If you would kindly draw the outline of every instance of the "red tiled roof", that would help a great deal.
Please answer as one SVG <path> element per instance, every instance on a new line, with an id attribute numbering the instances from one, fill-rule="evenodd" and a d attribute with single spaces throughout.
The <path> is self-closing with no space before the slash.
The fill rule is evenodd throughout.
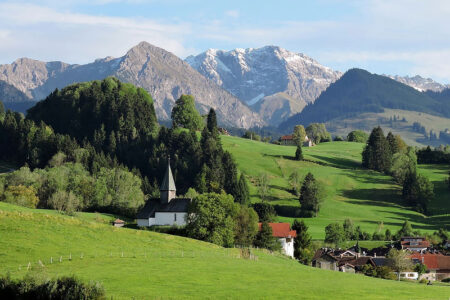
<path id="1" fill-rule="evenodd" d="M 268 223 L 269 225 L 272 229 L 272 235 L 275 237 L 296 237 L 297 235 L 296 231 L 295 230 L 291 230 L 290 225 L 289 223 Z M 258 227 L 260 231 L 263 223 L 258 223 Z"/>
<path id="2" fill-rule="evenodd" d="M 430 254 L 432 253 L 425 254 L 415 253 L 410 256 L 410 258 L 419 260 L 422 263 L 426 265 L 428 269 L 437 269 L 439 268 L 438 263 L 438 257 L 441 256 L 445 256 L 441 254 Z"/>
<path id="3" fill-rule="evenodd" d="M 292 140 L 293 138 L 293 136 L 291 135 L 285 135 L 281 137 L 281 140 Z"/>
<path id="4" fill-rule="evenodd" d="M 120 219 L 116 219 L 113 223 L 124 223 L 124 221 Z"/>
<path id="5" fill-rule="evenodd" d="M 401 241 L 402 248 L 427 248 L 431 245 L 430 244 L 429 242 L 425 240 L 425 241 L 418 242 L 417 245 L 411 245 L 409 241 Z"/>

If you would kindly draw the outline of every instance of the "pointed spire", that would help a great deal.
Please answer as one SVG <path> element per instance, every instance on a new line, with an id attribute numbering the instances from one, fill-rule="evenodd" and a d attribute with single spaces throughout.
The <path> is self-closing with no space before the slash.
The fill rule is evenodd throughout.
<path id="1" fill-rule="evenodd" d="M 160 187 L 160 191 L 176 191 L 176 188 L 172 173 L 170 165 L 170 156 L 168 159 L 168 163 L 165 175 L 162 182 Z"/>

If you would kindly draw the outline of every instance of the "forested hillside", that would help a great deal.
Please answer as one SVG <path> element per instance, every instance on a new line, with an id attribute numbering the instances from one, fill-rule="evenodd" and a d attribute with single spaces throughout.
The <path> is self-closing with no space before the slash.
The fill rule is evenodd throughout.
<path id="1" fill-rule="evenodd" d="M 341 78 L 327 88 L 314 103 L 305 107 L 302 112 L 292 117 L 280 125 L 280 129 L 285 130 L 291 130 L 295 125 L 300 124 L 307 125 L 314 122 L 326 122 L 338 118 L 355 117 L 362 113 L 369 113 L 367 112 L 380 113 L 386 108 L 422 112 L 443 117 L 450 118 L 450 105 L 448 101 L 442 101 L 434 99 L 429 94 L 420 92 L 409 86 L 403 84 L 384 76 L 376 75 L 360 69 L 351 69 L 344 74 Z"/>

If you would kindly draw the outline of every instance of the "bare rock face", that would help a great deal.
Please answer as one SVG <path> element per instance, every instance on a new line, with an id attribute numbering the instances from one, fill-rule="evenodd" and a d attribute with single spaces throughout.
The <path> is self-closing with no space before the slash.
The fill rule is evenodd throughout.
<path id="1" fill-rule="evenodd" d="M 412 77 L 406 76 L 404 77 L 396 75 L 394 76 L 388 75 L 384 75 L 386 76 L 397 81 L 410 86 L 414 88 L 419 91 L 423 92 L 428 90 L 436 92 L 440 92 L 447 88 L 450 88 L 450 85 L 445 85 L 437 82 L 430 78 L 424 78 L 418 75 Z"/>
<path id="2" fill-rule="evenodd" d="M 196 56 L 186 58 L 187 62 L 206 77 L 211 79 L 234 95 L 243 100 L 249 105 L 253 106 L 264 98 L 266 103 L 269 99 L 280 101 L 280 97 L 267 97 L 281 93 L 298 102 L 294 107 L 304 107 L 305 103 L 312 103 L 330 84 L 339 79 L 342 74 L 320 64 L 316 61 L 303 54 L 291 52 L 276 46 L 268 46 L 260 48 L 238 49 L 230 51 L 215 50 L 211 49 Z M 285 107 L 282 112 L 273 109 L 278 105 L 269 105 L 258 105 L 255 110 L 270 118 L 272 124 L 276 124 L 298 112 L 294 109 L 286 114 Z M 265 107 L 271 108 L 267 111 L 260 111 Z"/>
<path id="3" fill-rule="evenodd" d="M 159 120 L 165 120 L 170 119 L 171 110 L 176 99 L 182 94 L 191 94 L 195 97 L 197 106 L 201 113 L 206 113 L 211 106 L 217 112 L 219 123 L 230 126 L 243 127 L 261 126 L 265 124 L 256 113 L 252 111 L 237 98 L 224 90 L 212 81 L 207 79 L 182 60 L 169 52 L 145 42 L 141 42 L 126 53 L 123 57 L 117 58 L 107 57 L 85 65 L 71 65 L 60 62 L 42 62 L 25 58 L 20 59 L 9 65 L 0 65 L 0 80 L 7 84 L 0 85 L 0 94 L 5 102 L 13 102 L 18 101 L 17 93 L 13 94 L 8 91 L 13 87 L 24 95 L 26 99 L 38 101 L 44 98 L 56 88 L 62 88 L 73 83 L 94 80 L 99 80 L 109 76 L 114 76 L 122 81 L 131 83 L 144 88 L 150 93 L 155 101 L 155 107 Z M 7 86 L 3 90 L 2 86 Z"/>

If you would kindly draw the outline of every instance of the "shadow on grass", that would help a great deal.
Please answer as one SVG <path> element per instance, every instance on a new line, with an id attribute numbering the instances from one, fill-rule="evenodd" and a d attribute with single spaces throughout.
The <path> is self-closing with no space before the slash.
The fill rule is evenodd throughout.
<path id="1" fill-rule="evenodd" d="M 402 205 L 403 203 L 398 190 L 394 188 L 390 188 L 386 189 L 359 189 L 345 190 L 341 192 L 344 197 L 351 199 L 357 199 L 357 201 L 345 201 L 350 203 L 367 205 L 384 206 L 388 206 L 390 207 Z"/>
<path id="2" fill-rule="evenodd" d="M 325 162 L 324 166 L 325 165 L 337 168 L 344 169 L 360 169 L 362 164 L 358 162 L 350 159 L 344 158 L 340 158 L 323 156 L 314 154 L 315 155 L 311 154 L 308 155 L 312 157 L 320 160 Z M 322 162 L 312 161 L 320 164 Z"/>
<path id="3" fill-rule="evenodd" d="M 300 210 L 300 207 L 285 205 L 273 205 L 275 210 L 279 216 L 285 217 L 289 217 L 294 218 L 302 217 Z"/>
<path id="4" fill-rule="evenodd" d="M 284 155 L 265 154 L 261 154 L 265 157 L 269 157 L 276 158 L 281 159 L 279 158 L 283 159 L 295 161 L 297 161 L 294 156 Z"/>

